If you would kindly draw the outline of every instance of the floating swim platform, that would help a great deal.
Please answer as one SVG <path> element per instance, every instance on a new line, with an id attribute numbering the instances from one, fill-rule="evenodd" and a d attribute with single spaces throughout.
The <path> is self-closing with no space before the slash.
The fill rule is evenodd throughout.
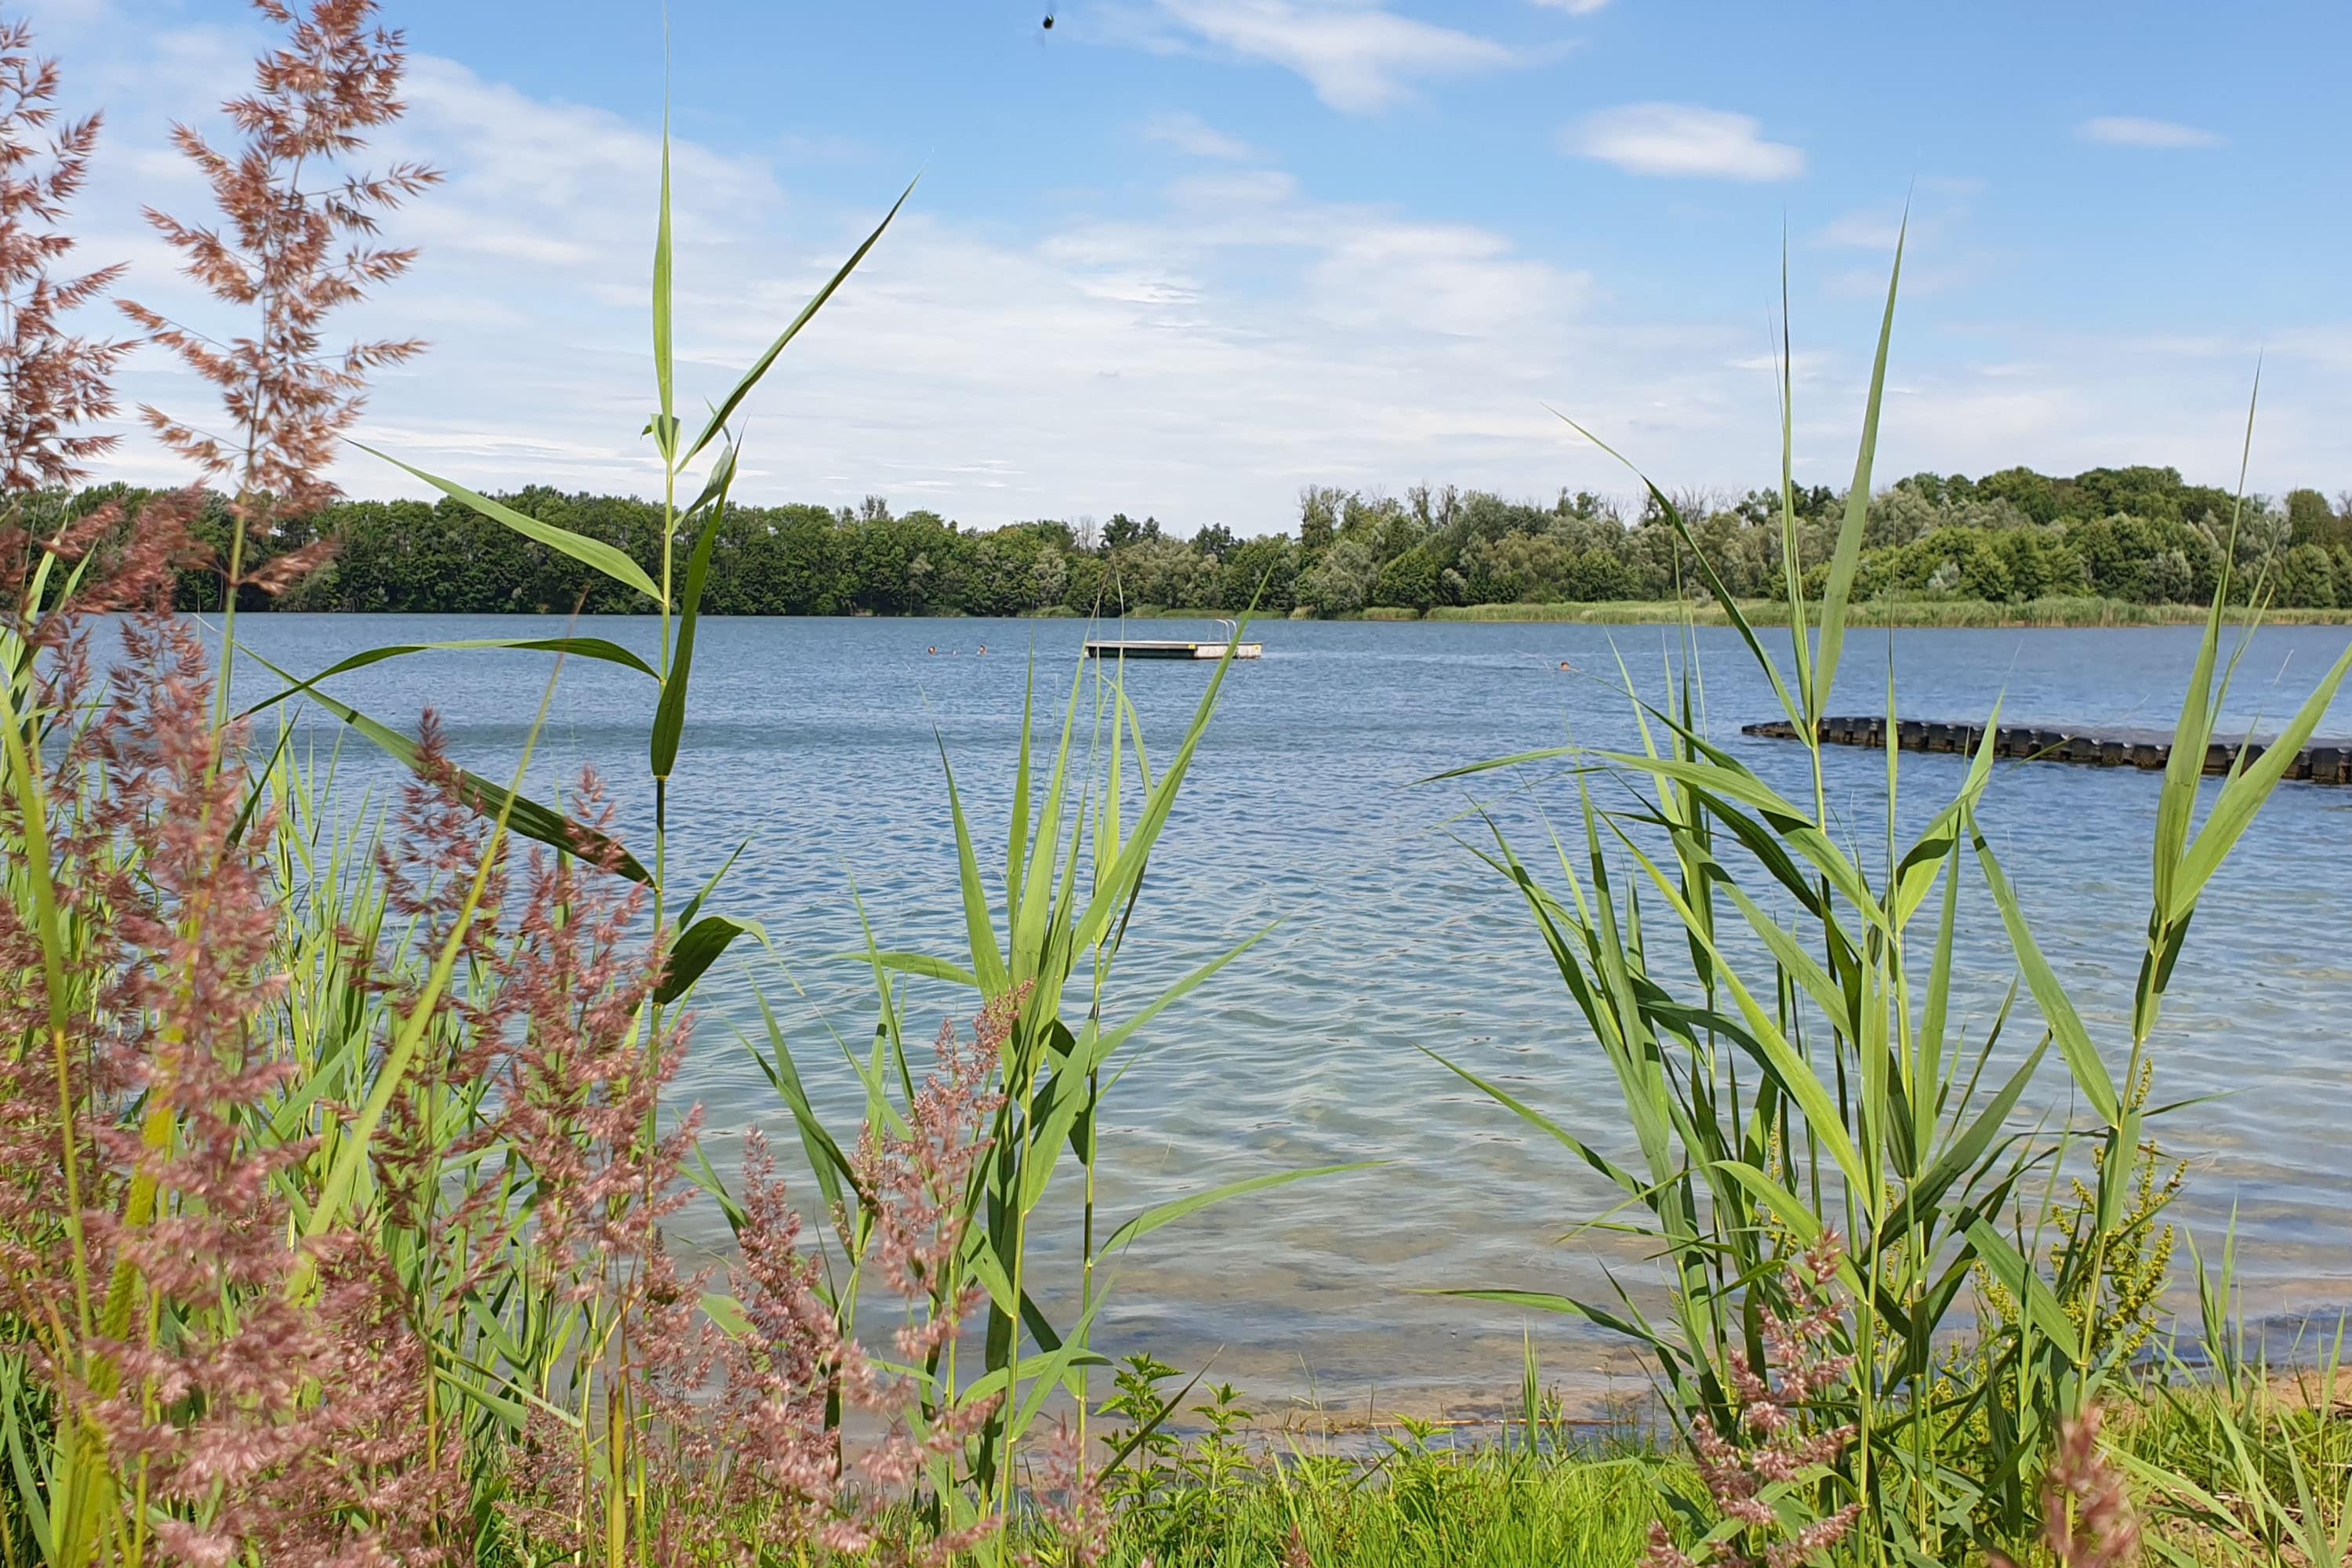
<path id="1" fill-rule="evenodd" d="M 1223 642 L 1202 642 L 1171 640 L 1106 639 L 1087 641 L 1084 651 L 1088 657 L 1140 659 L 1216 660 L 1224 658 L 1230 645 Z M 1233 657 L 1239 659 L 1254 659 L 1263 657 L 1263 644 L 1247 642 L 1232 647 Z"/>
<path id="2" fill-rule="evenodd" d="M 1263 645 L 1256 642 L 1239 642 L 1237 630 L 1233 622 L 1219 622 L 1226 634 L 1222 639 L 1207 641 L 1164 639 L 1088 639 L 1084 646 L 1085 656 L 1096 658 L 1182 660 L 1219 660 L 1230 652 L 1235 659 L 1255 659 L 1263 657 Z"/>
<path id="3" fill-rule="evenodd" d="M 1996 755 L 2159 772 L 2169 764 L 2173 749 L 2171 732 L 2134 727 L 2042 725 L 1999 725 L 1991 738 Z M 1906 751 L 1974 753 L 1985 741 L 1986 729 L 1979 723 L 1897 719 L 1894 731 L 1895 748 Z M 2352 740 L 2314 740 L 2301 745 L 2284 776 L 2322 784 L 2352 784 Z M 1883 749 L 1888 744 L 1887 721 L 1884 716 L 1827 717 L 1819 721 L 1819 738 L 1825 743 Z M 2242 736 L 2212 739 L 2200 763 L 2203 773 L 2227 773 L 2243 757 L 2249 763 L 2274 744 L 2277 737 Z M 1743 734 L 1790 740 L 1799 739 L 1797 728 L 1785 720 L 1744 724 Z"/>

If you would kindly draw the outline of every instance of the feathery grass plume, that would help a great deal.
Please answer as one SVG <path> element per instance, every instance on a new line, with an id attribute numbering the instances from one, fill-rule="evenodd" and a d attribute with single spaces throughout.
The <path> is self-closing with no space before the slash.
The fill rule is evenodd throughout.
<path id="1" fill-rule="evenodd" d="M 12 989 L 0 1152 L 10 1175 L 0 1216 L 8 1310 L 36 1330 L 24 1356 L 38 1398 L 7 1413 L 21 1443 L 32 1415 L 46 1415 L 56 1451 L 37 1464 L 60 1560 L 90 1561 L 92 1552 L 206 1563 L 257 1551 L 273 1563 L 363 1560 L 384 1542 L 377 1524 L 420 1517 L 416 1489 L 397 1487 L 407 1411 L 379 1375 L 388 1347 L 337 1339 L 356 1300 L 347 1289 L 321 1313 L 286 1289 L 304 1249 L 290 1245 L 287 1184 L 310 1142 L 263 1135 L 291 1067 L 272 1047 L 271 1015 L 285 989 L 265 849 L 276 825 L 267 806 L 248 816 L 240 731 L 214 727 L 208 659 L 194 634 L 167 609 L 173 538 L 145 527 L 135 534 L 116 594 L 144 597 L 144 607 L 121 626 L 121 651 L 102 706 L 88 696 L 87 612 L 48 619 L 53 650 L 34 684 L 56 708 L 99 710 L 68 735 L 38 797 L 57 818 L 48 868 L 70 941 L 61 1027 L 39 947 L 14 898 L 0 903 L 0 953 L 42 981 Z M 20 840 L 28 788 L 13 789 Z"/>
<path id="2" fill-rule="evenodd" d="M 81 481 L 89 461 L 113 448 L 120 437 L 85 429 L 115 411 L 110 374 L 129 344 L 81 336 L 68 331 L 61 318 L 107 292 L 125 269 L 120 262 L 70 278 L 52 274 L 77 243 L 57 226 L 85 179 L 102 119 L 98 113 L 60 123 L 55 103 L 61 75 L 56 61 L 34 57 L 32 27 L 21 19 L 0 22 L 0 310 L 7 321 L 0 338 L 0 492 L 13 497 Z"/>
<path id="3" fill-rule="evenodd" d="M 855 1341 L 841 1334 L 831 1305 L 822 1297 L 820 1266 L 799 1245 L 803 1221 L 791 1205 L 764 1139 L 756 1131 L 747 1137 L 735 1279 L 745 1326 L 724 1349 L 725 1389 L 710 1423 L 712 1459 L 702 1500 L 754 1539 L 805 1541 L 823 1537 L 835 1551 L 858 1552 L 870 1544 L 869 1520 L 858 1517 L 848 1504 L 837 1432 L 828 1416 L 831 1404 L 877 1413 L 887 1406 L 886 1383 Z"/>
<path id="4" fill-rule="evenodd" d="M 76 334 L 64 318 L 109 290 L 124 269 L 120 263 L 72 277 L 58 272 L 77 242 L 60 228 L 70 198 L 82 187 L 98 138 L 100 116 L 60 121 L 55 102 L 61 78 L 56 60 L 35 57 L 31 26 L 20 19 L 0 21 L 0 569 L 11 631 L 22 639 L 38 616 L 58 562 L 71 565 L 120 526 L 122 513 L 110 504 L 79 521 L 38 492 L 83 481 L 89 462 L 112 448 L 121 437 L 88 427 L 115 411 L 110 374 L 130 344 Z"/>
<path id="5" fill-rule="evenodd" d="M 283 987 L 271 964 L 276 911 L 253 851 L 232 841 L 247 784 L 242 770 L 215 748 L 236 749 L 241 736 L 212 730 L 203 650 L 184 626 L 158 616 L 127 626 L 111 708 L 96 731 L 109 782 L 96 821 L 135 852 L 137 866 L 108 889 L 116 950 L 104 955 L 106 999 L 92 1047 L 124 1089 L 90 1107 L 102 1166 L 127 1197 L 85 1215 L 92 1274 L 112 1276 L 107 1311 L 68 1374 L 82 1384 L 74 1399 L 104 1434 L 111 1465 L 175 1516 L 156 1526 L 160 1543 L 179 1557 L 233 1552 L 247 1531 L 242 1507 L 254 1479 L 298 1458 L 305 1440 L 305 1375 L 323 1354 L 314 1329 L 281 1289 L 291 1263 L 278 1177 L 300 1155 L 299 1146 L 264 1147 L 243 1136 L 240 1118 L 285 1082 L 285 1065 L 251 1047 L 257 1024 Z"/>
<path id="6" fill-rule="evenodd" d="M 1024 1553 L 1020 1559 L 1024 1568 L 1094 1568 L 1109 1552 L 1112 1518 L 1102 1487 L 1100 1472 L 1088 1465 L 1084 1439 L 1070 1423 L 1059 1422 L 1037 1456 L 1033 1491 L 1039 1521 L 1048 1528 L 1051 1548 L 1047 1552 Z M 1305 1548 L 1296 1524 L 1283 1558 L 1286 1568 Z"/>
<path id="7" fill-rule="evenodd" d="M 1026 989 L 991 1000 L 979 1017 L 971 1047 L 965 1050 L 953 1020 L 943 1021 L 935 1043 L 937 1067 L 911 1104 L 905 1133 L 869 1119 L 863 1131 L 856 1162 L 861 1189 L 874 1197 L 874 1257 L 893 1286 L 927 1310 L 898 1331 L 898 1348 L 912 1361 L 929 1361 L 955 1335 L 962 1317 L 982 1294 L 976 1286 L 953 1298 L 945 1285 L 971 1215 L 964 1197 L 973 1170 L 993 1142 L 985 1131 L 1006 1102 L 1003 1090 L 991 1087 Z"/>
<path id="8" fill-rule="evenodd" d="M 245 142 L 234 153 L 218 150 L 193 127 L 174 125 L 173 141 L 209 183 L 221 226 L 190 223 L 147 207 L 146 219 L 184 258 L 184 270 L 224 304 L 258 316 L 247 333 L 207 332 L 131 300 L 120 302 L 126 314 L 219 393 L 227 429 L 215 433 L 144 405 L 141 416 L 165 446 L 234 490 L 234 525 L 224 605 L 231 615 L 241 587 L 277 592 L 325 558 L 321 544 L 289 552 L 249 580 L 243 575 L 245 538 L 311 515 L 338 493 L 324 477 L 340 437 L 360 416 L 369 372 L 410 359 L 425 346 L 415 339 L 354 342 L 337 353 L 324 344 L 326 319 L 407 271 L 417 252 L 377 244 L 381 216 L 439 181 L 441 173 L 418 163 L 394 163 L 377 174 L 352 170 L 348 161 L 367 144 L 362 133 L 400 118 L 404 35 L 373 25 L 375 0 L 316 0 L 304 10 L 277 0 L 254 0 L 255 9 L 288 32 L 283 45 L 257 59 L 254 90 L 222 106 Z"/>
<path id="9" fill-rule="evenodd" d="M 1702 1410 L 1693 1418 L 1692 1447 L 1696 1468 L 1719 1514 L 1742 1527 L 1732 1546 L 1695 1557 L 1676 1550 L 1662 1524 L 1653 1524 L 1645 1568 L 1695 1568 L 1698 1563 L 1722 1563 L 1727 1568 L 1794 1568 L 1844 1538 L 1861 1511 L 1858 1500 L 1790 1530 L 1767 1489 L 1790 1489 L 1838 1458 L 1857 1435 L 1850 1423 L 1822 1430 L 1812 1415 L 1815 1406 L 1852 1372 L 1852 1357 L 1831 1352 L 1844 1325 L 1832 1284 L 1843 1258 L 1842 1238 L 1829 1229 L 1804 1254 L 1783 1266 L 1792 1313 L 1767 1308 L 1760 1316 L 1769 1363 L 1753 1367 L 1744 1348 L 1729 1352 L 1729 1380 L 1738 1420 L 1730 1431 L 1719 1429 L 1711 1415 Z"/>
<path id="10" fill-rule="evenodd" d="M 679 1177 L 702 1123 L 698 1105 L 672 1119 L 663 1102 L 687 1052 L 691 1016 L 659 1016 L 646 1005 L 667 961 L 667 931 L 645 941 L 646 891 L 617 875 L 623 849 L 609 834 L 614 814 L 592 770 L 569 802 L 576 838 L 568 856 L 535 850 L 517 868 L 494 867 L 493 889 L 466 946 L 479 980 L 468 1000 L 446 999 L 447 1065 L 419 1064 L 425 1100 L 445 1084 L 449 1106 L 474 1106 L 475 1124 L 436 1144 L 432 1125 L 415 1128 L 409 1176 L 441 1258 L 440 1304 L 418 1303 L 460 1342 L 484 1301 L 509 1316 L 499 1332 L 472 1342 L 500 1371 L 485 1393 L 525 1388 L 566 1414 L 557 1421 L 543 1408 L 501 1438 L 485 1505 L 535 1552 L 575 1551 L 583 1561 L 679 1561 L 677 1530 L 723 1527 L 725 1440 L 711 1408 L 728 1344 L 700 1308 L 710 1271 L 683 1271 L 666 1244 L 664 1229 L 698 1193 Z M 406 818 L 427 834 L 410 851 L 438 868 L 400 894 L 420 926 L 420 952 L 433 952 L 463 904 L 487 830 L 460 787 L 431 722 L 412 795 L 434 795 Z M 496 1173 L 432 1217 L 446 1172 Z"/>
<path id="11" fill-rule="evenodd" d="M 2095 1405 L 2079 1416 L 2062 1423 L 2043 1482 L 2043 1542 L 2064 1568 L 2125 1568 L 2139 1560 L 2141 1541 L 2139 1523 L 2121 1470 L 2108 1457 L 2099 1440 L 2102 1415 Z"/>
<path id="12" fill-rule="evenodd" d="M 1031 988 L 1026 984 L 990 1000 L 975 1021 L 969 1049 L 953 1020 L 944 1020 L 935 1041 L 935 1066 L 909 1105 L 903 1131 L 869 1118 L 852 1163 L 871 1228 L 864 1253 L 905 1300 L 908 1314 L 894 1332 L 894 1344 L 905 1363 L 919 1370 L 912 1399 L 887 1439 L 866 1456 L 860 1467 L 867 1488 L 885 1495 L 929 1479 L 935 1532 L 908 1560 L 929 1565 L 951 1563 L 1001 1530 L 1003 1516 L 985 1513 L 959 1527 L 945 1506 L 955 1460 L 1004 1402 L 1002 1394 L 959 1402 L 950 1354 L 968 1316 L 985 1297 L 976 1285 L 958 1288 L 956 1263 L 972 1215 L 968 1194 L 981 1162 L 995 1145 L 990 1129 L 1008 1101 L 997 1080 L 1000 1063 Z M 856 1242 L 845 1233 L 844 1242 L 856 1256 Z"/>

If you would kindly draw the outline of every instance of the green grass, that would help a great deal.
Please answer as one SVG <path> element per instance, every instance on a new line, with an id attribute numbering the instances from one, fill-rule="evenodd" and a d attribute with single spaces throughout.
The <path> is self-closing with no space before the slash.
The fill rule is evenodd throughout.
<path id="1" fill-rule="evenodd" d="M 2207 606 L 2179 604 L 2146 604 L 2114 598 L 2067 596 L 2004 603 L 1963 599 L 1882 599 L 1855 601 L 1848 609 L 1850 626 L 1874 627 L 2099 627 L 2201 625 L 2207 616 Z M 1513 623 L 1680 624 L 1686 608 L 1676 601 L 1629 601 L 1435 606 L 1426 614 L 1427 620 Z M 2295 625 L 2352 625 L 2352 609 L 2273 609 L 2264 615 L 2271 623 Z M 1790 618 L 1785 603 L 1776 600 L 1742 601 L 1739 610 L 1751 626 L 1785 626 Z M 1701 626 L 1728 626 L 1732 619 L 1719 605 L 1710 601 L 1689 608 L 1688 615 Z M 1411 618 L 1408 613 L 1381 618 Z"/>
<path id="2" fill-rule="evenodd" d="M 1196 1568 L 1301 1563 L 1322 1568 L 1467 1568 L 1471 1565 L 1623 1568 L 1640 1555 L 1648 1524 L 1674 1495 L 1687 1498 L 1699 1490 L 1687 1465 L 1652 1456 L 1531 1458 L 1488 1446 L 1451 1450 L 1402 1447 L 1373 1461 L 1312 1456 L 1260 1461 L 1217 1482 L 1193 1481 L 1161 1500 L 1158 1510 L 1129 1510 L 1115 1526 L 1108 1560 L 1112 1564 Z"/>

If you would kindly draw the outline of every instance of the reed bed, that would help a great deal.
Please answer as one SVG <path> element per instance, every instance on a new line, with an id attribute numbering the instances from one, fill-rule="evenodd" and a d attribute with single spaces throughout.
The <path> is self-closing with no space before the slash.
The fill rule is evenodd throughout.
<path id="1" fill-rule="evenodd" d="M 62 248 L 0 225 L 0 286 L 26 289 L 11 416 L 0 732 L 0 1563 L 1933 1563 L 1990 1558 L 2341 1564 L 2350 1530 L 2333 1361 L 2289 1384 L 2246 1358 L 2226 1238 L 2212 1268 L 2163 1220 L 2179 1179 L 2161 1153 L 2161 1005 L 2206 887 L 2352 668 L 2352 650 L 2321 679 L 2275 748 L 2206 791 L 2194 767 L 2227 697 L 2226 581 L 2204 628 L 2151 835 L 2155 892 L 2128 1030 L 2095 1036 L 2067 995 L 1977 813 L 1998 782 L 1988 749 L 1916 838 L 1866 850 L 1843 841 L 1812 743 L 1809 789 L 1780 792 L 1708 739 L 1690 641 L 1664 691 L 1626 690 L 1638 751 L 1549 751 L 1464 766 L 1455 784 L 1541 765 L 1574 783 L 1572 827 L 1532 858 L 1496 831 L 1470 847 L 1515 889 L 1564 987 L 1557 1049 L 1603 1053 L 1618 1102 L 1552 1109 L 1436 1059 L 1620 1197 L 1583 1222 L 1643 1236 L 1661 1273 L 1591 1301 L 1524 1281 L 1451 1281 L 1463 1310 L 1575 1314 L 1626 1336 L 1656 1375 L 1658 1446 L 1579 1438 L 1530 1363 L 1502 1440 L 1451 1449 L 1415 1426 L 1369 1458 L 1251 1436 L 1242 1394 L 1144 1360 L 1114 1369 L 1091 1342 L 1121 1250 L 1216 1202 L 1377 1164 L 1270 1170 L 1124 1216 L 1099 1211 L 1104 1126 L 1129 1051 L 1255 938 L 1141 999 L 1112 983 L 1125 942 L 1152 920 L 1149 869 L 1224 690 L 1221 665 L 1180 736 L 1148 738 L 1115 666 L 1093 660 L 1024 710 L 1002 844 L 981 844 L 944 746 L 940 800 L 963 935 L 951 952 L 862 949 L 873 1017 L 856 1041 L 791 1039 L 763 1000 L 753 1041 L 792 1174 L 757 1135 L 730 1183 L 702 1154 L 699 1110 L 674 1100 L 698 984 L 722 961 L 776 988 L 791 940 L 730 901 L 732 858 L 692 865 L 672 846 L 703 589 L 739 458 L 734 421 L 772 365 L 888 229 L 889 215 L 695 426 L 677 413 L 667 167 L 653 247 L 651 437 L 666 479 L 657 571 L 411 467 L 418 480 L 608 577 L 661 619 L 656 658 L 575 635 L 437 645 L 473 658 L 545 659 L 532 742 L 568 659 L 614 663 L 644 681 L 651 741 L 643 772 L 546 800 L 460 768 L 432 716 L 364 715 L 331 694 L 341 674 L 423 648 L 388 646 L 236 692 L 233 605 L 285 584 L 299 552 L 247 572 L 241 541 L 298 524 L 373 367 L 415 354 L 405 341 L 324 353 L 321 322 L 408 266 L 372 235 L 434 172 L 345 166 L 398 109 L 403 52 L 366 0 L 268 4 L 285 36 L 231 112 L 249 144 L 231 159 L 190 138 L 221 223 L 157 222 L 248 336 L 136 319 L 215 383 L 229 442 L 159 411 L 149 421 L 236 496 L 218 646 L 169 613 L 194 495 L 61 524 L 24 498 L 98 454 L 114 353 L 57 324 L 111 282 L 47 279 Z M 1801 735 L 1813 735 L 1844 651 L 1896 295 L 1891 279 L 1849 507 L 1822 593 L 1790 576 L 1781 655 L 1738 602 L 1716 596 Z M 1979 1036 L 1958 1026 L 1952 952 L 1972 922 L 2000 931 L 2019 978 Z M 300 713 L 382 749 L 409 771 L 397 799 L 350 813 Z M 724 1216 L 733 1248 L 705 1268 L 672 1252 L 677 1216 L 698 1203 Z M 95 142 L 77 132 L 27 199 L 52 222 Z M 828 1125 L 804 1088 L 819 1062 L 856 1075 L 858 1114 Z M 2184 1331 L 2158 1308 L 2179 1241 L 2198 1272 L 2200 1314 Z M 45 114 L 58 78 L 0 34 L 20 112 Z M 1055 1318 L 1040 1272 L 1045 1237 L 1076 1238 L 1075 1308 Z M 654 827 L 642 856 L 615 835 L 612 789 L 637 791 Z M 917 984 L 959 996 L 935 1032 L 909 1002 Z M 309 198 L 325 161 L 341 170 L 342 202 Z M 1649 491 L 1717 589 L 1668 497 Z"/>
<path id="2" fill-rule="evenodd" d="M 2005 602 L 1967 599 L 1860 599 L 1849 605 L 1847 625 L 1873 628 L 1990 627 L 1994 628 L 2077 627 L 2090 628 L 2202 625 L 2210 606 L 2189 604 L 2152 604 L 2106 597 L 2066 596 Z M 1732 613 L 1712 600 L 1688 604 L 1674 601 L 1605 601 L 1577 603 L 1485 605 L 1433 607 L 1423 618 L 1433 621 L 1556 623 L 1607 625 L 1735 625 Z M 2283 625 L 2352 625 L 2352 611 L 2272 606 L 2265 611 L 2265 620 Z M 1775 600 L 1745 600 L 1737 603 L 1738 616 L 1751 626 L 1785 627 L 1792 623 L 1786 603 Z M 1381 616 L 1384 619 L 1412 619 L 1410 613 Z"/>

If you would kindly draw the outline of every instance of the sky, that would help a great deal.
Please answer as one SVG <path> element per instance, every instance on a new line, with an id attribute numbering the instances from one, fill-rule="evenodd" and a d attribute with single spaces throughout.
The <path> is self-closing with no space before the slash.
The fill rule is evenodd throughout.
<path id="1" fill-rule="evenodd" d="M 424 336 L 430 352 L 378 379 L 358 438 L 468 486 L 656 493 L 648 296 L 665 93 L 675 142 L 680 400 L 714 399 L 919 174 L 902 216 L 748 404 L 740 500 L 930 507 L 971 526 L 1118 512 L 1255 534 L 1293 526 L 1301 486 L 1633 491 L 1630 473 L 1561 421 L 1572 417 L 1670 489 L 1769 484 L 1780 461 L 1775 364 L 1785 258 L 1799 479 L 1846 484 L 1898 226 L 1909 221 L 1876 476 L 2151 463 L 2233 485 L 2259 365 L 2251 487 L 2352 489 L 2352 187 L 2335 66 L 2352 56 L 2352 6 L 2315 4 L 1676 4 L 1664 0 L 384 0 L 410 47 L 409 111 L 362 160 L 426 159 L 446 181 L 389 221 L 387 238 L 420 247 L 415 269 L 338 323 L 350 336 Z M 203 219 L 206 191 L 167 139 L 175 121 L 230 141 L 218 103 L 244 87 L 268 26 L 230 0 L 33 0 L 22 8 L 64 68 L 68 110 L 104 109 L 108 129 L 73 220 L 84 262 L 128 261 L 122 293 L 215 336 L 243 325 L 184 280 L 140 210 Z M 203 423 L 210 395 L 150 347 L 125 366 L 122 400 Z M 401 471 L 354 451 L 334 476 L 359 497 L 421 493 Z M 185 474 L 133 427 L 106 476 L 172 483 Z"/>

